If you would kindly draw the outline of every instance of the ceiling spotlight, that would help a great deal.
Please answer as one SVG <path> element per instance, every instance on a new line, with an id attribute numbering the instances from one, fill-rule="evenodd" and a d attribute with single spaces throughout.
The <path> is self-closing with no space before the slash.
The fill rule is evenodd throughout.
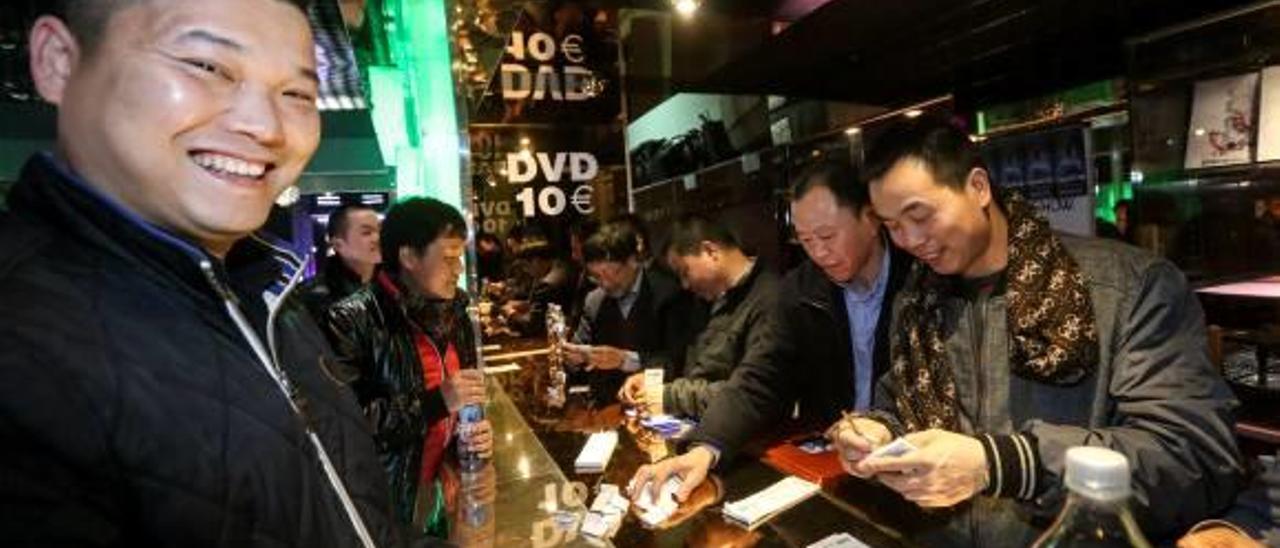
<path id="1" fill-rule="evenodd" d="M 690 17 L 697 11 L 700 6 L 700 0 L 673 0 L 673 4 L 676 11 L 681 15 L 686 17 Z"/>
<path id="2" fill-rule="evenodd" d="M 844 131 L 846 135 L 850 135 L 850 136 L 859 134 L 861 131 L 860 127 L 854 127 L 848 128 Z"/>
<path id="3" fill-rule="evenodd" d="M 924 114 L 923 110 L 919 109 L 911 109 L 904 112 L 903 115 L 907 118 L 916 118 Z"/>

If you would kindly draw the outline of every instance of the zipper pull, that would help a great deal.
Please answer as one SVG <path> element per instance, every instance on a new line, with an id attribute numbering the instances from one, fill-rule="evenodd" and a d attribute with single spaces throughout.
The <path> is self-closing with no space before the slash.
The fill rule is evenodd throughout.
<path id="1" fill-rule="evenodd" d="M 206 279 L 218 296 L 222 299 L 238 306 L 238 298 L 218 276 L 212 262 L 208 259 L 202 259 L 199 264 L 200 268 Z"/>

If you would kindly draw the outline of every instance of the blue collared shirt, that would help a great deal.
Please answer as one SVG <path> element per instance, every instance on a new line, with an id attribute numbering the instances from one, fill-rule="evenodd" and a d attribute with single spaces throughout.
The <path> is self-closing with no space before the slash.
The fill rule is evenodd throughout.
<path id="1" fill-rule="evenodd" d="M 887 247 L 882 254 L 880 270 L 873 285 L 869 288 L 859 287 L 854 281 L 844 285 L 842 291 L 849 320 L 849 326 L 855 366 L 855 411 L 864 411 L 870 408 L 873 390 L 872 383 L 874 366 L 873 362 L 876 342 L 875 334 L 889 278 L 890 254 Z"/>
<path id="2" fill-rule="evenodd" d="M 630 312 L 633 306 L 638 299 L 645 274 L 644 269 L 639 268 L 632 285 L 628 292 L 624 295 L 618 298 L 618 304 L 623 318 L 629 318 Z"/>

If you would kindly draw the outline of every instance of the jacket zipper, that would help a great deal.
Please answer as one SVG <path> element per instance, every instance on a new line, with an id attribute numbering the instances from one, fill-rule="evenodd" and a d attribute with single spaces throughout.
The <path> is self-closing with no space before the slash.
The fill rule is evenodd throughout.
<path id="1" fill-rule="evenodd" d="M 218 277 L 210 260 L 202 258 L 199 266 L 209 284 L 222 300 L 230 316 L 268 374 L 276 383 L 293 413 L 302 423 L 306 434 L 317 454 L 331 487 L 339 498 L 358 537 L 364 548 L 377 548 L 368 529 L 320 439 L 296 402 L 296 389 L 278 363 L 274 334 L 275 320 L 279 306 L 271 307 L 265 328 L 268 335 L 270 347 L 265 346 L 241 310 L 234 294 Z M 296 285 L 303 271 L 299 268 L 278 298 L 281 303 Z"/>

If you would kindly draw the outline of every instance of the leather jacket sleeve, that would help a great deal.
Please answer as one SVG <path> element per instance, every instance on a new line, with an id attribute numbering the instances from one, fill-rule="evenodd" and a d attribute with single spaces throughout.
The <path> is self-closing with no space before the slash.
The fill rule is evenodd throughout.
<path id="1" fill-rule="evenodd" d="M 440 390 L 425 391 L 419 386 L 417 390 L 405 390 L 406 382 L 396 382 L 391 361 L 398 354 L 415 351 L 411 348 L 393 348 L 396 344 L 388 335 L 371 296 L 361 291 L 353 298 L 344 300 L 332 306 L 327 315 L 326 330 L 338 361 L 342 365 L 356 372 L 352 387 L 362 408 L 374 431 L 374 440 L 380 450 L 420 442 L 426 426 L 449 414 Z"/>

